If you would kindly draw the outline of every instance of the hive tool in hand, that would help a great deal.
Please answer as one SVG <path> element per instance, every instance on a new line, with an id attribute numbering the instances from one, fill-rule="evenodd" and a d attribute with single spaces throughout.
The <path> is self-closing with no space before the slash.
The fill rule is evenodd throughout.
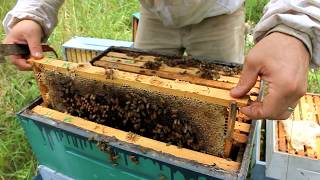
<path id="1" fill-rule="evenodd" d="M 28 45 L 24 44 L 0 44 L 0 63 L 3 63 L 4 61 L 4 57 L 6 56 L 15 55 L 19 55 L 28 57 L 30 55 L 30 51 Z M 43 52 L 52 52 L 54 53 L 56 57 L 58 57 L 57 54 L 53 48 L 46 44 L 41 44 Z"/>

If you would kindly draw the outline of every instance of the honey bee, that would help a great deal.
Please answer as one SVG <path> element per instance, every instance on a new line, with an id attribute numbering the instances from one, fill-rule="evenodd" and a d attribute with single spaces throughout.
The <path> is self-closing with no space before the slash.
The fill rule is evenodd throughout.
<path id="1" fill-rule="evenodd" d="M 105 71 L 106 79 L 110 79 L 113 80 L 113 77 L 114 71 L 115 70 L 111 69 L 106 68 Z"/>
<path id="2" fill-rule="evenodd" d="M 126 137 L 127 140 L 132 142 L 136 142 L 138 140 L 139 136 L 137 134 L 130 132 L 129 132 Z"/>
<path id="3" fill-rule="evenodd" d="M 136 156 L 130 155 L 129 158 L 133 163 L 137 165 L 138 163 L 139 165 L 139 161 L 137 157 Z"/>
<path id="4" fill-rule="evenodd" d="M 159 178 L 161 180 L 166 180 L 166 176 L 162 175 L 160 175 Z"/>

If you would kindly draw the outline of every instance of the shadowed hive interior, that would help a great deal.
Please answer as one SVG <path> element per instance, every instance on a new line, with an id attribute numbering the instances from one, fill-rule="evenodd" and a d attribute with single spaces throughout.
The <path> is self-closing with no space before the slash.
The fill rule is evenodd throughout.
<path id="1" fill-rule="evenodd" d="M 54 71 L 46 70 L 42 72 L 42 80 L 49 89 L 50 106 L 54 109 L 63 112 L 105 125 L 126 131 L 135 133 L 139 135 L 182 147 L 222 157 L 224 148 L 224 138 L 226 119 L 228 116 L 227 108 L 223 106 L 212 104 L 207 102 L 170 95 L 155 91 L 148 91 L 141 89 L 134 88 L 124 85 L 109 83 L 88 79 L 81 77 L 58 73 Z"/>

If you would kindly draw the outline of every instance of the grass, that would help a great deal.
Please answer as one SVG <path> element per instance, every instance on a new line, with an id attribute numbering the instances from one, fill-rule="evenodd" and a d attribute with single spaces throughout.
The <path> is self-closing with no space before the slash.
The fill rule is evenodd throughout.
<path id="1" fill-rule="evenodd" d="M 313 93 L 320 93 L 320 70 L 319 68 L 317 69 L 312 69 L 309 71 L 308 78 L 308 92 Z"/>
<path id="2" fill-rule="evenodd" d="M 18 73 L 11 64 L 1 64 L 0 67 L 0 135 L 0 179 L 30 179 L 34 174 L 37 163 L 33 155 L 29 146 L 26 142 L 25 136 L 23 131 L 15 117 L 15 113 L 37 96 L 37 89 L 34 82 L 32 74 L 29 72 Z M 2 1 L 0 4 L 0 19 L 2 19 L 5 12 L 14 5 L 14 1 Z M 4 35 L 3 30 L 0 28 L 0 39 L 3 39 Z"/>
<path id="3" fill-rule="evenodd" d="M 246 22 L 250 23 L 251 24 L 256 24 L 259 20 L 262 15 L 264 6 L 268 3 L 269 0 L 247 0 L 245 1 L 246 15 Z"/>
<path id="4" fill-rule="evenodd" d="M 31 179 L 35 174 L 37 163 L 33 154 L 25 138 L 23 131 L 15 117 L 15 113 L 17 112 L 39 95 L 33 76 L 31 72 L 18 72 L 10 63 L 0 64 L 0 153 L 0 179 Z M 59 14 L 59 23 L 53 34 L 49 39 L 49 43 L 58 51 L 60 57 L 62 57 L 61 50 L 62 43 L 74 36 L 85 36 L 127 40 L 131 40 L 131 14 L 139 10 L 138 0 L 131 1 L 119 0 L 96 0 L 86 1 L 72 0 L 66 1 Z M 259 19 L 263 6 L 266 1 L 248 0 L 246 4 L 247 11 L 246 18 L 249 22 L 256 23 Z M 320 92 L 320 71 L 314 71 L 309 72 L 309 91 Z M 0 19 L 3 19 L 8 10 L 12 8 L 16 1 L 14 0 L 6 0 L 0 2 Z M 0 39 L 3 39 L 5 35 L 1 26 L 0 31 Z"/>
<path id="5" fill-rule="evenodd" d="M 35 81 L 31 72 L 18 72 L 10 63 L 0 64 L 0 153 L 0 179 L 30 179 L 35 175 L 36 171 L 37 163 L 27 142 L 23 131 L 15 117 L 15 113 L 24 107 L 39 95 Z M 131 14 L 139 10 L 139 5 L 137 0 L 133 1 L 117 0 L 100 0 L 86 1 L 71 0 L 66 1 L 59 14 L 59 23 L 53 34 L 49 37 L 49 42 L 58 52 L 60 57 L 62 57 L 61 50 L 62 43 L 74 36 L 86 36 L 106 38 L 126 40 L 131 40 Z M 2 20 L 7 12 L 14 6 L 15 0 L 0 1 L 0 19 Z M 0 40 L 5 36 L 1 25 L 0 32 Z"/>

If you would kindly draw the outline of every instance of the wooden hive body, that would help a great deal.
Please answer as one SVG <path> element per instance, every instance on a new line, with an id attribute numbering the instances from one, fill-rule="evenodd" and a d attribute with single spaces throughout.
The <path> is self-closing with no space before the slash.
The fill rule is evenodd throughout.
<path id="1" fill-rule="evenodd" d="M 62 121 L 66 118 L 78 119 L 69 123 L 108 136 L 114 136 L 120 140 L 174 155 L 208 165 L 213 161 L 220 168 L 228 170 L 232 165 L 232 171 L 240 167 L 234 163 L 241 161 L 250 130 L 250 126 L 245 117 L 237 112 L 237 106 L 245 106 L 250 99 L 255 100 L 258 89 L 258 84 L 251 93 L 252 96 L 241 99 L 235 99 L 229 96 L 229 90 L 237 84 L 239 74 L 226 75 L 226 72 L 219 71 L 219 78 L 212 80 L 200 78 L 198 74 L 199 69 L 192 67 L 171 67 L 164 65 L 157 69 L 149 69 L 145 66 L 147 62 L 155 62 L 158 55 L 153 55 L 143 52 L 137 55 L 137 51 L 132 52 L 127 49 L 116 50 L 112 49 L 99 56 L 92 62 L 95 66 L 88 64 L 79 64 L 50 59 L 33 61 L 35 73 L 37 78 L 40 91 L 44 101 L 43 105 L 35 107 L 33 112 L 44 115 L 50 112 L 54 115 L 54 119 Z M 219 157 L 225 157 L 235 159 L 229 163 Z M 131 139 L 132 134 L 141 137 L 136 140 Z M 92 121 L 87 123 L 84 119 Z M 237 149 L 237 153 L 231 153 Z"/>
<path id="2" fill-rule="evenodd" d="M 318 179 L 320 178 L 320 168 L 319 170 L 320 162 L 320 136 L 316 137 L 316 149 L 309 146 L 303 145 L 304 147 L 298 149 L 294 149 L 291 143 L 290 133 L 285 131 L 284 124 L 280 121 L 267 121 L 267 138 L 266 147 L 267 151 L 266 158 L 268 167 L 266 172 L 269 177 L 280 179 L 307 179 L 311 178 Z M 315 94 L 307 94 L 301 98 L 298 104 L 289 120 L 296 121 L 312 121 L 319 125 L 320 121 L 320 96 Z"/>
<path id="3" fill-rule="evenodd" d="M 64 57 L 63 59 L 71 62 L 80 63 L 86 63 L 90 61 L 99 54 L 111 46 L 113 46 L 132 47 L 134 43 L 127 41 L 123 41 L 107 39 L 84 37 L 74 36 L 76 37 L 73 37 L 62 45 L 63 47 L 63 53 Z"/>

